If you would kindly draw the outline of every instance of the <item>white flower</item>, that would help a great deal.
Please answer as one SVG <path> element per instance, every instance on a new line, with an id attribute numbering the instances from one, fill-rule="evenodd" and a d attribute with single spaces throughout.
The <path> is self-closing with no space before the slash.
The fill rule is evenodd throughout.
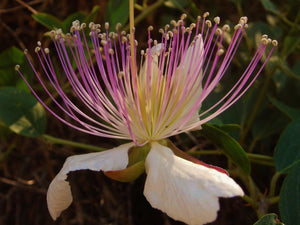
<path id="1" fill-rule="evenodd" d="M 147 175 L 144 191 L 144 195 L 153 207 L 161 210 L 176 220 L 182 221 L 191 225 L 201 225 L 215 220 L 219 209 L 218 197 L 225 197 L 242 196 L 244 191 L 226 174 L 211 168 L 188 161 L 175 155 L 170 148 L 164 146 L 156 142 L 152 142 L 150 151 L 146 158 L 146 162 L 145 166 Z M 135 143 L 129 143 L 110 150 L 98 153 L 91 153 L 82 155 L 72 156 L 67 159 L 63 167 L 54 179 L 50 185 L 47 195 L 48 208 L 52 217 L 54 220 L 71 204 L 72 200 L 71 190 L 69 184 L 66 180 L 69 172 L 77 170 L 88 169 L 98 171 L 115 171 L 125 169 L 128 163 L 128 152 L 129 148 L 133 147 Z"/>

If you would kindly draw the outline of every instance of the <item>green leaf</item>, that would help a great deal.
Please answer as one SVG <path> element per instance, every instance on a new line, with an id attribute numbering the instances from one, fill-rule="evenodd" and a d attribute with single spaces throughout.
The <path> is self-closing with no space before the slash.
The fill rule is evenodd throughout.
<path id="1" fill-rule="evenodd" d="M 110 25 L 110 30 L 115 30 L 117 23 L 121 23 L 123 25 L 127 23 L 129 16 L 129 3 L 128 1 L 118 0 L 110 0 L 106 9 L 105 19 Z"/>
<path id="2" fill-rule="evenodd" d="M 267 214 L 260 218 L 254 225 L 284 225 L 283 223 L 279 222 L 278 217 L 276 214 L 272 213 L 268 214 Z"/>
<path id="3" fill-rule="evenodd" d="M 300 163 L 297 163 L 285 179 L 282 186 L 280 193 L 279 210 L 280 208 L 281 215 L 283 222 L 287 225 L 293 225 L 300 224 L 300 172 L 299 174 L 300 168 Z"/>
<path id="4" fill-rule="evenodd" d="M 278 109 L 289 117 L 293 120 L 297 120 L 295 119 L 300 118 L 300 109 L 294 108 L 287 105 L 271 97 L 269 97 L 269 99 L 274 106 L 278 108 Z"/>
<path id="5" fill-rule="evenodd" d="M 282 54 L 283 56 L 287 56 L 295 50 L 298 46 L 300 42 L 300 39 L 298 35 L 291 36 L 293 35 L 288 35 L 284 38 L 283 45 Z"/>
<path id="6" fill-rule="evenodd" d="M 277 8 L 275 4 L 270 1 L 272 0 L 261 0 L 261 2 L 263 6 L 266 10 L 271 12 L 277 15 L 281 13 L 280 12 Z"/>
<path id="7" fill-rule="evenodd" d="M 248 157 L 244 150 L 236 140 L 226 133 L 220 129 L 210 125 L 206 124 L 205 123 L 202 127 L 201 133 L 207 137 L 209 139 L 219 148 L 223 151 L 226 156 L 230 159 L 246 174 L 250 174 L 251 168 L 250 162 Z"/>
<path id="8" fill-rule="evenodd" d="M 300 119 L 291 122 L 281 135 L 277 144 L 275 148 L 274 159 L 275 165 L 278 172 L 284 173 L 289 171 L 292 167 L 294 165 L 300 161 Z"/>
<path id="9" fill-rule="evenodd" d="M 63 23 L 57 18 L 51 15 L 52 14 L 42 13 L 36 13 L 38 14 L 33 14 L 32 17 L 38 22 L 46 27 L 50 29 L 58 28 L 62 28 L 63 27 Z"/>
<path id="10" fill-rule="evenodd" d="M 98 12 L 99 12 L 100 6 L 94 6 L 90 13 L 87 15 L 84 21 L 84 22 L 88 24 L 89 22 L 93 22 L 94 21 L 96 17 Z"/>
<path id="11" fill-rule="evenodd" d="M 46 118 L 44 109 L 32 95 L 22 90 L 16 88 L 8 87 L 0 88 L 0 117 L 3 123 L 11 129 L 14 132 L 21 135 L 32 137 L 36 137 L 44 134 L 46 126 Z"/>
<path id="12" fill-rule="evenodd" d="M 0 86 L 7 86 L 12 85 L 13 87 L 16 83 L 19 77 L 14 69 L 16 64 L 20 64 L 21 65 L 25 61 L 25 57 L 23 52 L 15 47 L 12 47 L 7 49 L 0 53 Z"/>

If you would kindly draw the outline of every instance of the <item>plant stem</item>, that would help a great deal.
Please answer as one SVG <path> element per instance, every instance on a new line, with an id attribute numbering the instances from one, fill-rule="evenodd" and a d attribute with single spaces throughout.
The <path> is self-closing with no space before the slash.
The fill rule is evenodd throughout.
<path id="1" fill-rule="evenodd" d="M 268 74 L 267 72 L 266 78 L 264 82 L 264 84 L 261 90 L 255 105 L 252 111 L 244 130 L 242 130 L 240 140 L 240 144 L 242 145 L 256 117 L 262 102 L 265 97 L 270 84 L 271 84 L 272 76 L 277 68 L 274 66 L 271 71 L 270 70 Z"/>
<path id="2" fill-rule="evenodd" d="M 270 205 L 273 204 L 278 203 L 280 199 L 280 196 L 275 196 L 273 197 L 268 199 Z"/>
<path id="3" fill-rule="evenodd" d="M 276 185 L 279 178 L 282 174 L 277 172 L 273 175 L 273 176 L 271 180 L 270 185 L 269 197 L 274 197 L 275 195 L 276 189 Z"/>
<path id="4" fill-rule="evenodd" d="M 70 141 L 64 139 L 58 138 L 45 134 L 43 136 L 42 134 L 42 139 L 43 139 L 51 143 L 56 144 L 66 145 L 83 149 L 87 149 L 87 150 L 99 152 L 100 151 L 104 151 L 107 149 L 99 147 L 92 145 L 81 143 Z"/>
<path id="5" fill-rule="evenodd" d="M 130 51 L 131 57 L 132 69 L 132 73 L 134 77 L 135 75 L 135 56 L 134 49 L 135 51 L 134 44 L 135 46 L 134 33 L 134 0 L 129 0 L 129 20 L 130 26 L 129 24 L 130 34 Z"/>
<path id="6" fill-rule="evenodd" d="M 146 17 L 151 13 L 154 11 L 163 4 L 165 0 L 160 0 L 155 3 L 154 3 L 146 8 L 136 17 L 134 22 L 136 23 L 134 24 L 138 24 L 139 23 Z M 123 28 L 125 29 L 123 30 L 127 30 L 131 28 L 127 26 Z M 129 0 L 131 1 L 133 0 Z"/>

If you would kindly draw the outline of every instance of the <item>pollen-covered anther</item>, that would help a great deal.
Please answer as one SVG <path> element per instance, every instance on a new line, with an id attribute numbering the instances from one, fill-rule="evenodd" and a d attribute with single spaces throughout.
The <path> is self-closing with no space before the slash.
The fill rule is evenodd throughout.
<path id="1" fill-rule="evenodd" d="M 166 24 L 164 28 L 165 28 L 166 32 L 169 28 L 171 26 L 168 24 Z"/>
<path id="2" fill-rule="evenodd" d="M 18 65 L 15 65 L 15 69 L 17 72 L 20 68 L 20 65 L 16 64 Z"/>
<path id="3" fill-rule="evenodd" d="M 138 41 L 136 40 L 134 40 L 135 46 L 136 48 L 138 45 Z"/>
<path id="4" fill-rule="evenodd" d="M 122 44 L 126 43 L 128 41 L 127 37 L 123 36 L 122 35 L 121 42 L 122 40 Z"/>
<path id="5" fill-rule="evenodd" d="M 170 23 L 172 25 L 175 27 L 177 27 L 178 24 L 177 23 L 175 20 L 171 20 Z"/>
<path id="6" fill-rule="evenodd" d="M 212 22 L 209 20 L 208 20 L 204 22 L 206 23 L 206 24 L 209 28 L 212 27 Z"/>
<path id="7" fill-rule="evenodd" d="M 24 49 L 24 54 L 28 54 L 28 49 Z"/>
<path id="8" fill-rule="evenodd" d="M 195 23 L 191 23 L 189 27 L 190 27 L 191 30 L 195 28 L 196 26 L 196 24 Z"/>
<path id="9" fill-rule="evenodd" d="M 268 43 L 268 39 L 266 38 L 262 38 L 261 41 L 263 45 L 267 45 Z"/>
<path id="10" fill-rule="evenodd" d="M 153 41 L 154 46 L 156 46 L 158 43 L 158 41 L 156 40 Z"/>
<path id="11" fill-rule="evenodd" d="M 104 27 L 105 27 L 106 30 L 110 29 L 109 28 L 109 24 L 110 23 L 106 22 Z"/>
<path id="12" fill-rule="evenodd" d="M 219 35 L 221 35 L 223 33 L 222 29 L 218 28 L 216 30 L 216 34 Z"/>
<path id="13" fill-rule="evenodd" d="M 276 40 L 272 40 L 273 47 L 274 46 L 278 46 L 278 41 Z"/>
<path id="14" fill-rule="evenodd" d="M 145 55 L 145 51 L 143 50 L 141 50 L 141 56 L 144 56 Z"/>
<path id="15" fill-rule="evenodd" d="M 36 48 L 35 46 L 35 51 L 36 53 L 40 51 L 41 49 L 41 48 L 37 46 Z"/>
<path id="16" fill-rule="evenodd" d="M 117 23 L 115 28 L 117 32 L 121 27 L 123 25 L 121 23 Z"/>
<path id="17" fill-rule="evenodd" d="M 223 54 L 224 54 L 224 49 L 220 49 L 217 51 L 217 55 L 220 56 Z"/>
<path id="18" fill-rule="evenodd" d="M 182 19 L 180 20 L 182 20 L 186 19 L 187 15 L 188 14 L 183 13 L 185 14 L 182 14 L 180 18 Z"/>
<path id="19" fill-rule="evenodd" d="M 235 25 L 234 29 L 237 30 L 242 28 L 242 25 L 240 24 L 236 24 L 238 25 Z"/>
<path id="20" fill-rule="evenodd" d="M 165 31 L 161 28 L 160 30 L 159 28 L 159 34 L 160 32 L 163 36 L 165 33 Z"/>
<path id="21" fill-rule="evenodd" d="M 80 26 L 81 30 L 82 29 L 86 28 L 86 23 L 82 23 Z"/>
<path id="22" fill-rule="evenodd" d="M 114 51 L 111 47 L 109 50 L 109 54 L 113 55 L 114 53 Z"/>
<path id="23" fill-rule="evenodd" d="M 270 38 L 266 39 L 268 40 L 268 43 L 269 45 L 272 41 L 272 39 Z"/>
<path id="24" fill-rule="evenodd" d="M 49 54 L 50 52 L 49 48 L 45 48 L 44 51 L 46 54 Z"/>
<path id="25" fill-rule="evenodd" d="M 209 12 L 205 12 L 203 15 L 203 18 L 205 18 L 209 16 Z"/>
<path id="26" fill-rule="evenodd" d="M 197 16 L 197 22 L 200 22 L 201 18 L 201 16 Z"/>
<path id="27" fill-rule="evenodd" d="M 121 79 L 124 77 L 125 77 L 125 73 L 122 71 L 121 70 L 118 74 L 118 78 Z"/>
<path id="28" fill-rule="evenodd" d="M 215 23 L 218 24 L 220 23 L 220 17 L 215 17 L 214 20 Z"/>
<path id="29" fill-rule="evenodd" d="M 153 30 L 153 26 L 149 26 L 148 29 L 149 32 Z"/>
<path id="30" fill-rule="evenodd" d="M 226 25 L 223 25 L 222 30 L 227 32 L 230 31 L 230 26 L 228 24 L 224 24 Z"/>
<path id="31" fill-rule="evenodd" d="M 101 40 L 101 44 L 104 46 L 108 45 L 107 44 L 107 41 L 105 40 Z"/>
<path id="32" fill-rule="evenodd" d="M 267 40 L 268 36 L 269 35 L 264 34 L 263 36 L 262 34 L 262 38 L 266 38 Z"/>
<path id="33" fill-rule="evenodd" d="M 91 30 L 94 25 L 94 22 L 91 22 L 89 23 L 89 27 Z"/>
<path id="34" fill-rule="evenodd" d="M 185 32 L 189 33 L 190 31 L 191 33 L 191 29 L 189 27 L 185 29 Z"/>
<path id="35" fill-rule="evenodd" d="M 168 31 L 168 33 L 167 33 L 170 37 L 174 37 L 172 36 L 174 35 L 172 31 Z"/>
<path id="36" fill-rule="evenodd" d="M 37 41 L 37 45 L 40 46 L 41 46 L 41 42 L 39 41 Z"/>

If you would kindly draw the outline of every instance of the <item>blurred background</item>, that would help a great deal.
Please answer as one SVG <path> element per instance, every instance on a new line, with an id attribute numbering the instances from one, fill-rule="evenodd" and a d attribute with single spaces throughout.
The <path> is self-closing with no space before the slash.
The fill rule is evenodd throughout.
<path id="1" fill-rule="evenodd" d="M 173 19 L 177 20 L 183 12 L 187 14 L 187 23 L 195 22 L 198 16 L 209 10 L 211 19 L 216 16 L 221 16 L 221 24 L 235 25 L 241 16 L 247 16 L 249 20 L 249 29 L 235 57 L 226 77 L 219 88 L 207 101 L 203 107 L 207 107 L 231 85 L 234 79 L 242 74 L 255 52 L 262 34 L 268 34 L 270 38 L 278 40 L 279 44 L 259 78 L 243 98 L 227 111 L 211 123 L 215 125 L 231 124 L 228 134 L 245 150 L 251 162 L 252 169 L 249 173 L 256 187 L 256 193 L 250 196 L 255 199 L 253 204 L 239 198 L 221 199 L 221 208 L 217 221 L 210 224 L 245 225 L 255 224 L 259 216 L 269 213 L 276 213 L 286 225 L 299 224 L 299 201 L 300 197 L 299 176 L 295 171 L 299 169 L 300 153 L 300 144 L 297 139 L 300 135 L 300 62 L 299 58 L 300 44 L 300 4 L 298 0 L 253 0 L 249 1 L 233 0 L 137 0 L 135 8 L 136 37 L 142 50 L 147 46 L 147 26 L 154 26 L 153 36 L 159 40 L 158 30 Z M 11 100 L 1 91 L 0 99 L 0 225 L 48 225 L 52 224 L 67 225 L 177 225 L 182 223 L 174 221 L 161 212 L 152 208 L 143 196 L 144 175 L 133 183 L 122 183 L 111 180 L 101 173 L 88 171 L 72 172 L 69 177 L 74 198 L 73 203 L 55 223 L 48 213 L 46 202 L 46 193 L 48 186 L 69 155 L 89 152 L 89 150 L 72 146 L 72 143 L 64 144 L 51 137 L 78 142 L 110 149 L 122 143 L 120 141 L 91 136 L 69 128 L 47 113 L 46 116 L 33 133 L 19 132 L 10 126 L 10 115 L 4 109 L 15 106 L 8 105 Z M 67 33 L 73 20 L 78 19 L 83 22 L 93 21 L 102 24 L 109 21 L 113 30 L 118 21 L 122 23 L 124 29 L 128 31 L 128 2 L 121 0 L 0 0 L 0 91 L 11 86 L 29 93 L 29 89 L 13 68 L 20 63 L 23 73 L 36 90 L 41 90 L 40 85 L 36 81 L 23 53 L 25 47 L 33 54 L 38 41 L 42 42 L 43 47 L 54 48 L 47 32 L 55 27 L 60 27 Z M 231 165 L 221 152 L 211 155 L 200 152 L 206 150 L 218 150 L 221 146 L 213 145 L 215 141 L 199 132 L 172 137 L 172 141 L 180 148 L 208 163 L 231 169 Z M 247 186 L 244 177 L 231 173 L 243 187 Z M 41 71 L 40 65 L 35 60 L 37 70 Z"/>

